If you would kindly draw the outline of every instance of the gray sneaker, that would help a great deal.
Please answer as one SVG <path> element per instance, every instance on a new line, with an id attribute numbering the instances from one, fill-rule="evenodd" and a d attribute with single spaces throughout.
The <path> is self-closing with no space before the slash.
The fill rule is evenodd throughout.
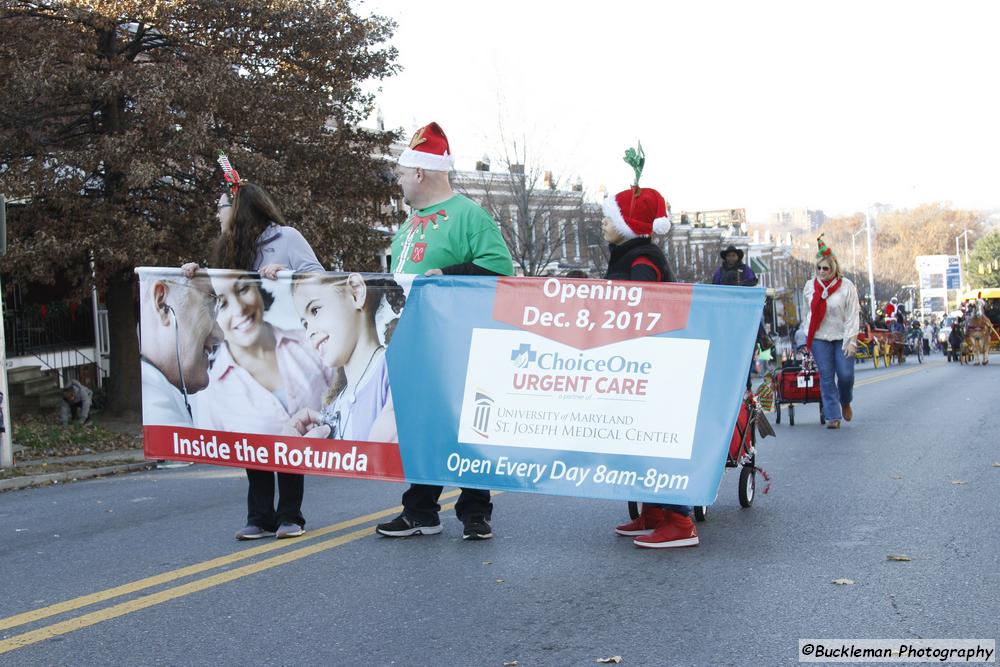
<path id="1" fill-rule="evenodd" d="M 277 539 L 294 538 L 302 535 L 306 532 L 303 527 L 297 524 L 291 523 L 282 523 L 279 527 L 275 534 Z"/>
<path id="2" fill-rule="evenodd" d="M 241 541 L 254 540 L 274 536 L 273 532 L 264 530 L 264 529 L 257 526 L 249 524 L 237 532 L 235 536 L 236 540 Z"/>

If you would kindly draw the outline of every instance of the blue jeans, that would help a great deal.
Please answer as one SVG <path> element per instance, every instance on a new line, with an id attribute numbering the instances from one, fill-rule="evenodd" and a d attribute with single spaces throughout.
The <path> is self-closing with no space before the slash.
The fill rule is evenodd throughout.
<path id="1" fill-rule="evenodd" d="M 842 348 L 842 339 L 832 341 L 813 339 L 812 352 L 820 378 L 821 399 L 826 420 L 842 420 L 842 405 L 851 404 L 853 397 L 854 373 L 854 357 L 845 357 Z"/>
<path id="2" fill-rule="evenodd" d="M 692 507 L 690 506 L 670 505 L 666 504 L 643 503 L 643 507 L 656 507 L 675 512 L 687 517 L 691 515 L 692 511 Z"/>

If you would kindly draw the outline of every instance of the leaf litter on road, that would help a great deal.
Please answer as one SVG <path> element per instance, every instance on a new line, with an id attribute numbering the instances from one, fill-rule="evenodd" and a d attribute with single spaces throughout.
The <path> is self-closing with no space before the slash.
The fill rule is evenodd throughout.
<path id="1" fill-rule="evenodd" d="M 854 580 L 846 578 L 839 578 L 831 581 L 832 584 L 841 585 L 853 585 L 856 583 Z"/>
<path id="2" fill-rule="evenodd" d="M 887 560 L 892 561 L 904 562 L 908 562 L 912 561 L 912 558 L 906 555 L 897 555 L 891 554 L 887 556 Z"/>
<path id="3" fill-rule="evenodd" d="M 619 664 L 623 662 L 622 656 L 616 655 L 603 659 L 599 659 L 595 661 L 598 664 Z"/>

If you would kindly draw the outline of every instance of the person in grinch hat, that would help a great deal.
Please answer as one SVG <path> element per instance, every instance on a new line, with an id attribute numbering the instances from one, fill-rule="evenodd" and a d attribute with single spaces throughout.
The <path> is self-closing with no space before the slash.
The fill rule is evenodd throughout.
<path id="1" fill-rule="evenodd" d="M 605 277 L 609 279 L 660 282 L 674 282 L 674 278 L 663 252 L 650 238 L 653 233 L 666 234 L 672 226 L 669 205 L 660 193 L 651 188 L 639 188 L 638 183 L 644 163 L 644 155 L 640 144 L 638 150 L 629 149 L 625 159 L 637 173 L 635 183 L 632 187 L 604 200 L 603 209 L 605 216 L 602 221 L 603 238 L 609 243 L 610 251 L 609 265 Z"/>
<path id="2" fill-rule="evenodd" d="M 610 248 L 610 258 L 605 278 L 615 280 L 658 282 L 675 282 L 663 250 L 650 239 L 654 233 L 666 234 L 671 226 L 670 206 L 656 189 L 639 187 L 639 181 L 644 165 L 645 157 L 640 143 L 637 149 L 628 149 L 624 159 L 635 171 L 635 181 L 631 187 L 603 201 L 604 218 L 602 224 L 603 235 Z M 639 518 L 617 526 L 614 531 L 620 535 L 633 537 L 633 544 L 645 548 L 659 548 L 695 546 L 699 543 L 697 531 L 690 517 L 692 507 L 643 503 Z"/>
<path id="3" fill-rule="evenodd" d="M 392 240 L 392 272 L 401 274 L 446 275 L 513 275 L 513 262 L 497 222 L 480 206 L 468 198 L 453 191 L 447 174 L 453 165 L 453 157 L 447 137 L 439 125 L 432 122 L 415 133 L 408 147 L 399 157 L 396 172 L 405 203 L 412 211 Z M 376 526 L 376 533 L 386 537 L 401 537 L 442 533 L 438 500 L 444 487 L 413 483 L 402 497 L 403 512 L 393 520 Z M 480 540 L 492 537 L 491 519 L 492 505 L 489 490 L 463 489 L 455 506 L 457 518 L 463 522 L 463 540 Z"/>
<path id="4" fill-rule="evenodd" d="M 842 420 L 851 421 L 853 417 L 852 403 L 854 379 L 854 367 L 860 321 L 860 308 L 857 290 L 853 283 L 843 275 L 835 254 L 825 243 L 822 235 L 817 239 L 818 245 L 814 277 L 807 282 L 803 291 L 805 299 L 805 315 L 802 327 L 808 332 L 806 344 L 812 353 L 820 376 L 821 399 L 828 429 L 839 429 Z"/>

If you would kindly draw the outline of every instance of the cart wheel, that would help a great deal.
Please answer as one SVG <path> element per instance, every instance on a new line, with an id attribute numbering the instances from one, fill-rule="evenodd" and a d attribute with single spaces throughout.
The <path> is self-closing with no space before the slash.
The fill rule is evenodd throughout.
<path id="1" fill-rule="evenodd" d="M 878 360 L 879 358 L 877 347 L 873 347 L 871 358 L 873 363 L 873 368 L 878 368 L 879 366 Z"/>
<path id="2" fill-rule="evenodd" d="M 707 506 L 694 506 L 693 511 L 694 519 L 699 522 L 703 522 L 706 520 L 707 510 Z"/>
<path id="3" fill-rule="evenodd" d="M 745 508 L 750 508 L 753 503 L 755 492 L 755 467 L 752 465 L 746 465 L 741 469 L 739 485 L 739 501 L 741 506 Z"/>
<path id="4" fill-rule="evenodd" d="M 794 416 L 794 404 L 788 404 L 788 422 L 790 426 L 794 426 L 795 421 Z"/>
<path id="5" fill-rule="evenodd" d="M 638 518 L 640 514 L 640 508 L 638 503 L 634 501 L 628 501 L 628 511 L 630 519 L 634 520 Z"/>
<path id="6" fill-rule="evenodd" d="M 822 402 L 820 402 L 819 406 L 820 424 L 822 425 L 826 423 L 826 418 L 824 410 L 822 404 Z"/>
<path id="7" fill-rule="evenodd" d="M 781 421 L 781 406 L 780 402 L 776 402 L 775 404 L 776 416 L 775 423 L 780 425 Z"/>

